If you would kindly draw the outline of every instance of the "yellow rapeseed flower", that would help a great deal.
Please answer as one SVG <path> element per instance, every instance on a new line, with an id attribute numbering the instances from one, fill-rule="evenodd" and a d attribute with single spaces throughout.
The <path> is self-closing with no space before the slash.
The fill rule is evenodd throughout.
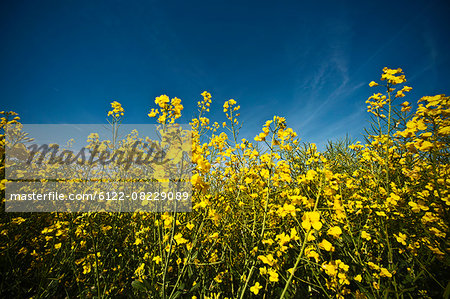
<path id="1" fill-rule="evenodd" d="M 392 274 L 385 268 L 380 268 L 380 276 L 385 277 L 392 277 Z"/>
<path id="2" fill-rule="evenodd" d="M 339 226 L 335 226 L 331 228 L 327 231 L 327 234 L 332 236 L 336 238 L 339 238 L 342 233 L 342 231 L 340 227 Z"/>
<path id="3" fill-rule="evenodd" d="M 259 291 L 262 287 L 259 283 L 260 282 L 256 282 L 255 285 L 250 288 L 250 291 L 256 295 L 258 295 Z"/>
<path id="4" fill-rule="evenodd" d="M 361 231 L 361 238 L 366 239 L 364 240 L 370 241 L 371 239 L 370 233 L 369 235 L 366 231 L 362 230 L 364 231 Z"/>
<path id="5" fill-rule="evenodd" d="M 309 230 L 311 229 L 311 225 L 315 230 L 319 230 L 322 228 L 322 224 L 320 221 L 320 213 L 316 211 L 312 211 L 314 212 L 306 212 L 302 217 L 302 226 L 305 230 Z"/>
<path id="6" fill-rule="evenodd" d="M 268 254 L 267 256 L 261 255 L 258 256 L 258 259 L 262 261 L 264 263 L 270 266 L 273 266 L 275 264 L 276 260 L 274 259 L 272 254 Z"/>
<path id="7" fill-rule="evenodd" d="M 180 245 L 188 242 L 188 240 L 183 238 L 182 233 L 177 233 L 174 237 L 175 242 L 176 240 L 177 245 Z"/>
<path id="8" fill-rule="evenodd" d="M 278 282 L 279 280 L 279 276 L 275 269 L 270 268 L 268 271 L 269 277 L 269 281 L 274 282 Z"/>
<path id="9" fill-rule="evenodd" d="M 154 256 L 156 257 L 153 257 L 152 261 L 153 261 L 157 264 L 159 264 L 162 260 L 163 259 L 159 256 Z"/>
<path id="10" fill-rule="evenodd" d="M 327 251 L 334 251 L 334 248 L 330 242 L 325 239 L 323 239 L 322 242 L 319 243 L 319 248 L 323 249 Z"/>
<path id="11" fill-rule="evenodd" d="M 398 242 L 404 245 L 406 245 L 406 238 L 407 238 L 406 234 L 400 233 L 398 235 L 394 234 L 395 237 L 397 241 Z"/>

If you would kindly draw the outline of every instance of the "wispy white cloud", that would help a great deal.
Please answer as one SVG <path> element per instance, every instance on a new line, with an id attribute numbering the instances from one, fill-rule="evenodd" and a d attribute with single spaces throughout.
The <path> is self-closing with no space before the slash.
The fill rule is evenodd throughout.
<path id="1" fill-rule="evenodd" d="M 304 50 L 308 52 L 308 56 L 302 55 L 303 59 L 299 63 L 299 68 L 308 69 L 312 76 L 307 77 L 301 72 L 298 73 L 298 77 L 296 81 L 300 83 L 295 88 L 293 103 L 295 105 L 291 111 L 291 116 L 296 116 L 297 120 L 295 125 L 301 128 L 305 128 L 330 107 L 341 97 L 352 92 L 356 88 L 349 84 L 350 79 L 349 68 L 349 55 L 351 48 L 351 29 L 348 20 L 345 15 L 338 15 L 333 22 L 333 27 L 323 28 L 324 35 L 320 38 L 316 40 L 315 48 L 315 52 Z"/>
<path id="2" fill-rule="evenodd" d="M 301 104 L 291 113 L 299 116 L 296 125 L 305 130 L 311 123 L 315 122 L 318 117 L 326 112 L 340 100 L 344 100 L 345 98 L 350 96 L 356 91 L 364 85 L 364 83 L 355 84 L 351 83 L 348 67 L 348 61 L 345 52 L 345 45 L 341 45 L 341 47 L 334 50 L 321 65 L 321 68 L 317 71 L 315 75 L 308 83 L 312 88 L 308 94 L 299 94 L 296 102 Z M 305 102 L 305 96 L 308 96 Z"/>
<path id="3" fill-rule="evenodd" d="M 422 36 L 424 42 L 423 44 L 427 49 L 429 53 L 425 65 L 419 70 L 415 72 L 413 76 L 407 77 L 408 81 L 413 81 L 417 78 L 420 78 L 425 72 L 432 71 L 433 76 L 437 77 L 437 65 L 444 61 L 440 61 L 440 57 L 437 44 L 432 32 L 431 30 Z"/>
<path id="4" fill-rule="evenodd" d="M 356 139 L 361 140 L 361 135 L 366 124 L 362 121 L 365 117 L 367 111 L 363 108 L 356 110 L 346 116 L 331 124 L 325 125 L 319 128 L 318 133 L 316 138 L 314 138 L 316 143 L 321 144 L 326 144 L 328 140 L 330 140 L 342 137 L 348 134 L 352 138 Z"/>
<path id="5" fill-rule="evenodd" d="M 366 84 L 360 83 L 352 86 L 348 83 L 335 90 L 318 106 L 313 110 L 307 111 L 306 116 L 308 117 L 299 120 L 295 126 L 302 136 L 307 137 L 308 141 L 314 142 L 318 144 L 325 144 L 330 139 L 334 139 L 338 134 L 355 133 L 355 130 L 360 131 L 364 118 L 363 110 L 359 109 L 355 110 L 353 106 L 347 104 L 345 105 L 334 105 L 334 109 L 341 109 L 337 111 L 330 110 L 326 108 L 330 103 L 338 103 L 336 102 L 348 103 L 350 98 L 358 98 L 356 95 L 358 90 Z M 337 115 L 345 115 L 342 117 L 337 118 Z"/>

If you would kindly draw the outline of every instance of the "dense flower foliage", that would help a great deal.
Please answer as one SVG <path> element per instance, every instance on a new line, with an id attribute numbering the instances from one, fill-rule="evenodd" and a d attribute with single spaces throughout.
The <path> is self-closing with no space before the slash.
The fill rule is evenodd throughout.
<path id="1" fill-rule="evenodd" d="M 450 98 L 444 95 L 423 96 L 415 107 L 403 99 L 410 90 L 402 70 L 384 68 L 379 83 L 372 81 L 369 85 L 378 91 L 367 99 L 367 111 L 373 116 L 364 143 L 330 142 L 324 152 L 319 152 L 314 144 L 302 143 L 283 117 L 276 116 L 266 122 L 253 140 L 238 139 L 240 106 L 232 99 L 224 103 L 223 108 L 227 121 L 222 124 L 213 123 L 206 117 L 213 97 L 206 91 L 198 103 L 199 115 L 190 122 L 193 130 L 192 161 L 195 168 L 191 181 L 193 186 L 193 212 L 187 213 L 2 213 L 0 227 L 1 295 L 19 297 L 101 297 L 134 296 L 162 298 L 246 298 L 250 297 L 313 298 L 430 298 L 449 294 L 449 245 L 450 171 L 449 162 Z M 162 125 L 173 123 L 180 117 L 183 109 L 180 99 L 161 95 L 148 115 Z M 119 102 L 113 102 L 109 113 L 111 126 L 118 125 L 125 112 Z M 21 120 L 14 112 L 2 112 L 1 127 Z M 3 179 L 1 183 L 2 191 L 7 181 Z M 5 142 L 1 134 L 1 146 Z"/>

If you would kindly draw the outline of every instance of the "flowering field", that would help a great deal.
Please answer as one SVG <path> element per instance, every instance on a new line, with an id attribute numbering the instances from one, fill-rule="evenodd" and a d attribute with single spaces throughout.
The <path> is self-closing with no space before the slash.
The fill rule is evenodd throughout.
<path id="1" fill-rule="evenodd" d="M 383 68 L 381 81 L 368 84 L 376 91 L 365 103 L 373 121 L 367 125 L 366 142 L 353 144 L 346 140 L 329 143 L 325 151 L 319 152 L 315 145 L 301 141 L 283 117 L 276 116 L 264 124 L 261 132 L 252 140 L 240 139 L 238 135 L 240 125 L 238 104 L 233 99 L 224 103 L 223 110 L 229 120 L 221 125 L 207 119 L 212 97 L 207 91 L 202 93 L 203 99 L 198 103 L 199 116 L 190 122 L 193 129 L 192 159 L 195 169 L 191 180 L 193 187 L 193 208 L 191 213 L 4 213 L 4 192 L 6 180 L 2 180 L 2 208 L 0 226 L 0 297 L 49 297 L 114 298 L 119 297 L 190 298 L 448 298 L 450 293 L 449 244 L 450 172 L 449 162 L 450 98 L 443 95 L 424 96 L 414 106 L 403 99 L 412 88 L 405 85 L 406 79 L 401 69 Z M 151 109 L 149 116 L 161 124 L 175 123 L 183 109 L 181 100 L 163 95 L 156 98 L 156 108 Z M 119 103 L 113 102 L 109 116 L 112 125 L 120 123 L 125 111 Z M 12 112 L 2 112 L 1 128 L 21 120 Z M 2 179 L 4 175 L 4 151 L 2 151 Z M 2 148 L 6 138 L 1 135 Z"/>

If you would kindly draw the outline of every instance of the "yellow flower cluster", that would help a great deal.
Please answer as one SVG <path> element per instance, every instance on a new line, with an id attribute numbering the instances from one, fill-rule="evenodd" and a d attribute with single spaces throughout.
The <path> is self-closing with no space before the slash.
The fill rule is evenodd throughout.
<path id="1" fill-rule="evenodd" d="M 175 123 L 175 120 L 181 117 L 181 112 L 184 108 L 182 104 L 180 99 L 176 97 L 170 100 L 167 95 L 162 95 L 155 98 L 155 102 L 159 107 L 159 109 L 152 108 L 148 115 L 150 118 L 154 118 L 159 114 L 157 122 L 161 124 L 171 124 Z"/>
<path id="2" fill-rule="evenodd" d="M 383 81 L 385 80 L 389 83 L 387 84 L 393 85 L 400 84 L 406 82 L 405 76 L 401 68 L 395 69 L 391 69 L 386 67 L 384 68 L 383 69 L 383 73 L 381 77 L 382 82 Z"/>
<path id="3" fill-rule="evenodd" d="M 108 111 L 108 116 L 112 116 L 111 115 L 115 118 L 119 118 L 124 115 L 124 110 L 119 102 L 115 101 L 114 100 L 111 104 L 111 107 L 114 109 L 110 111 Z"/>

